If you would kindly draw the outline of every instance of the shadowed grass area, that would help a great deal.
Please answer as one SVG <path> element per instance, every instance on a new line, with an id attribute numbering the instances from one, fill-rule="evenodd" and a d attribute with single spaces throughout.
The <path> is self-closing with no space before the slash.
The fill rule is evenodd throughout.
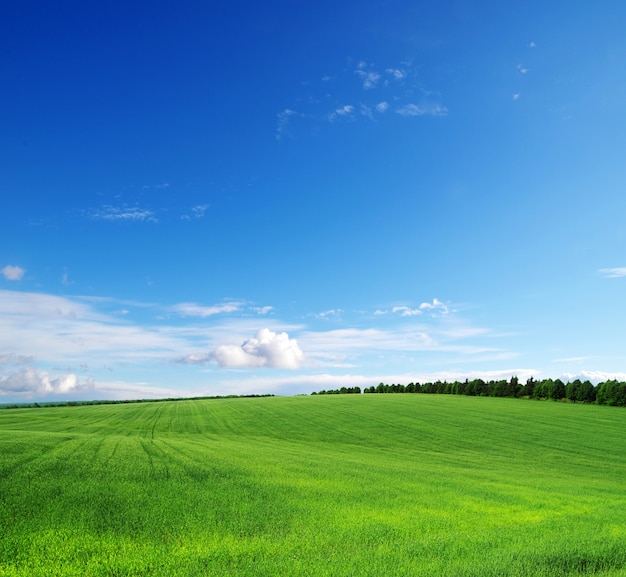
<path id="1" fill-rule="evenodd" d="M 626 574 L 626 411 L 597 406 L 487 398 L 423 395 L 335 395 L 311 397 L 237 399 L 22 409 L 0 413 L 0 576 L 146 575 L 353 576 L 557 576 Z"/>

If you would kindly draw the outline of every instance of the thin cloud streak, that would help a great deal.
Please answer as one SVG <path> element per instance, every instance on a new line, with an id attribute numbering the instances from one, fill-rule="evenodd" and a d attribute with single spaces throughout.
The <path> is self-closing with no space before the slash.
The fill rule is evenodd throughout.
<path id="1" fill-rule="evenodd" d="M 92 210 L 88 213 L 88 217 L 93 220 L 101 220 L 111 222 L 141 222 L 158 223 L 158 220 L 152 210 L 136 207 L 118 207 L 106 205 L 100 208 Z"/>
<path id="2" fill-rule="evenodd" d="M 618 267 L 614 268 L 609 268 L 599 269 L 599 273 L 606 278 L 621 278 L 626 277 L 626 267 Z"/>
<path id="3" fill-rule="evenodd" d="M 181 316 L 186 317 L 195 317 L 206 318 L 214 315 L 235 312 L 240 310 L 243 304 L 243 303 L 236 301 L 225 303 L 219 305 L 207 306 L 202 306 L 195 303 L 180 303 L 169 308 L 168 310 Z"/>

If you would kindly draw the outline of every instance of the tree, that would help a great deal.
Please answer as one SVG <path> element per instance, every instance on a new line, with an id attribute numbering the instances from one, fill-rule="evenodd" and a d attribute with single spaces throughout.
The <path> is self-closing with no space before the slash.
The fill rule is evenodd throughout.
<path id="1" fill-rule="evenodd" d="M 596 398 L 596 390 L 592 383 L 589 380 L 583 381 L 577 391 L 577 396 L 576 400 L 583 402 L 594 402 Z"/>
<path id="2" fill-rule="evenodd" d="M 560 379 L 556 379 L 553 383 L 552 387 L 549 393 L 549 398 L 555 400 L 559 400 L 565 398 L 566 391 L 564 383 Z"/>

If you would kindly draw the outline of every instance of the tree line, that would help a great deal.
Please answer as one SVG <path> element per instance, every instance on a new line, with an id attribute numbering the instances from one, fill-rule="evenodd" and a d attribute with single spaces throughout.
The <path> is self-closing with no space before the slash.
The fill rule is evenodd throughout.
<path id="1" fill-rule="evenodd" d="M 494 380 L 486 381 L 479 379 L 449 382 L 440 380 L 421 384 L 412 382 L 407 385 L 378 383 L 362 390 L 358 387 L 343 387 L 339 389 L 323 390 L 311 394 L 316 395 L 341 394 L 378 394 L 401 393 L 443 394 L 541 399 L 564 400 L 612 406 L 626 406 L 626 383 L 615 380 L 609 380 L 594 386 L 589 380 L 582 381 L 578 379 L 565 383 L 559 379 L 550 379 L 536 380 L 532 377 L 523 384 L 514 376 L 509 380 Z"/>
<path id="2" fill-rule="evenodd" d="M 192 400 L 208 400 L 221 399 L 273 397 L 275 394 L 246 394 L 240 395 L 232 394 L 230 395 L 198 396 L 194 397 L 176 397 L 145 399 L 126 399 L 84 400 L 77 401 L 73 400 L 50 401 L 30 402 L 23 402 L 0 404 L 0 409 L 38 408 L 53 407 L 64 407 L 79 406 L 102 405 L 127 404 L 147 403 L 170 402 Z"/>

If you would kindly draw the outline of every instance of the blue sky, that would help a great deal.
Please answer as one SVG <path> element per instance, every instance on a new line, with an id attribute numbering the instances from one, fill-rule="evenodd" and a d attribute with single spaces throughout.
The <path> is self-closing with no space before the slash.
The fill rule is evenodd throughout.
<path id="1" fill-rule="evenodd" d="M 293 394 L 343 386 L 480 377 L 626 378 L 626 156 L 626 4 L 616 0 L 590 4 L 582 1 L 506 3 L 481 0 L 286 3 L 235 2 L 5 2 L 0 8 L 0 71 L 3 80 L 0 119 L 0 402 L 69 398 L 123 398 L 256 393 Z"/>

